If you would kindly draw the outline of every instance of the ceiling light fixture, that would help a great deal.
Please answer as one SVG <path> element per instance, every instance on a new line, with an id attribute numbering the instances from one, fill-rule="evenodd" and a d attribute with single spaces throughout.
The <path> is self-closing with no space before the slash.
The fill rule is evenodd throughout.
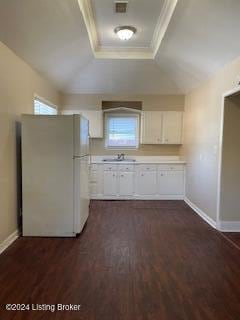
<path id="1" fill-rule="evenodd" d="M 135 30 L 137 29 L 131 26 L 120 26 L 116 28 L 115 27 L 114 31 L 118 36 L 120 40 L 130 40 L 128 39 L 132 38 L 133 34 L 135 34 L 137 30 Z"/>

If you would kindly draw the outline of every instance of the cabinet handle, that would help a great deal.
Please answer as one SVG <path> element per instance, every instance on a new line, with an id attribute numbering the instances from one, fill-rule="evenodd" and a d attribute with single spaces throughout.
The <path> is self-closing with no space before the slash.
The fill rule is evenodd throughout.
<path id="1" fill-rule="evenodd" d="M 121 175 L 121 177 L 124 177 L 124 175 Z"/>
<path id="2" fill-rule="evenodd" d="M 144 176 L 144 174 L 141 174 L 141 176 Z"/>
<path id="3" fill-rule="evenodd" d="M 161 174 L 161 176 L 164 176 L 164 174 Z"/>

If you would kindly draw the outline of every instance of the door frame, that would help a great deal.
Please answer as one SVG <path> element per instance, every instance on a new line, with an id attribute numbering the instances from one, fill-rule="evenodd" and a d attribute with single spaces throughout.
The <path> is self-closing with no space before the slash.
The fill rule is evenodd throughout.
<path id="1" fill-rule="evenodd" d="M 217 210 L 216 225 L 217 229 L 221 231 L 221 224 L 220 216 L 221 204 L 221 190 L 222 162 L 223 142 L 224 122 L 225 102 L 227 98 L 231 96 L 240 94 L 240 86 L 238 86 L 233 89 L 226 92 L 222 94 L 221 110 L 220 123 L 219 145 L 219 158 L 218 167 L 217 188 Z M 222 230 L 222 231 L 226 231 L 224 230 Z"/>

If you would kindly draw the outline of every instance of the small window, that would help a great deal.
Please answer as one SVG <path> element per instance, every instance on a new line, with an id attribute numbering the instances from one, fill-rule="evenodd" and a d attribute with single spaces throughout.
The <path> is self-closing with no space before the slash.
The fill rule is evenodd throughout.
<path id="1" fill-rule="evenodd" d="M 139 116 L 136 114 L 107 114 L 106 117 L 106 147 L 109 148 L 121 149 L 130 148 L 138 148 L 139 142 Z"/>
<path id="2" fill-rule="evenodd" d="M 37 98 L 35 98 L 34 101 L 34 114 L 39 115 L 56 115 L 57 113 L 57 108 L 50 105 L 45 102 L 44 102 Z"/>

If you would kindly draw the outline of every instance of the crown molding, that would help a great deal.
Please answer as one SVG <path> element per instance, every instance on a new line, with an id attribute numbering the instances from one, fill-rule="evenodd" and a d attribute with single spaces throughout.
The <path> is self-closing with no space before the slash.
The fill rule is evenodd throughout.
<path id="1" fill-rule="evenodd" d="M 171 19 L 177 4 L 178 0 L 165 0 L 164 3 L 163 7 L 160 13 L 160 15 L 155 28 L 152 40 L 150 46 L 153 52 L 153 56 L 155 57 L 163 39 L 166 32 Z"/>
<path id="2" fill-rule="evenodd" d="M 95 58 L 100 59 L 144 59 L 153 60 L 157 53 L 167 29 L 174 11 L 177 4 L 178 0 L 165 0 L 164 4 L 162 9 L 154 31 L 150 46 L 148 47 L 107 47 L 101 46 L 98 37 L 97 29 L 91 4 L 91 0 L 78 0 L 79 7 L 83 16 L 84 21 L 86 26 L 91 47 Z"/>
<path id="3" fill-rule="evenodd" d="M 79 7 L 82 13 L 83 17 L 87 30 L 91 46 L 93 53 L 99 48 L 99 43 L 96 26 L 95 22 L 92 8 L 90 0 L 78 0 Z"/>
<path id="4" fill-rule="evenodd" d="M 153 59 L 153 52 L 147 48 L 148 49 L 142 48 L 132 48 L 112 47 L 102 47 L 95 51 L 94 54 L 95 58 L 102 59 Z"/>

